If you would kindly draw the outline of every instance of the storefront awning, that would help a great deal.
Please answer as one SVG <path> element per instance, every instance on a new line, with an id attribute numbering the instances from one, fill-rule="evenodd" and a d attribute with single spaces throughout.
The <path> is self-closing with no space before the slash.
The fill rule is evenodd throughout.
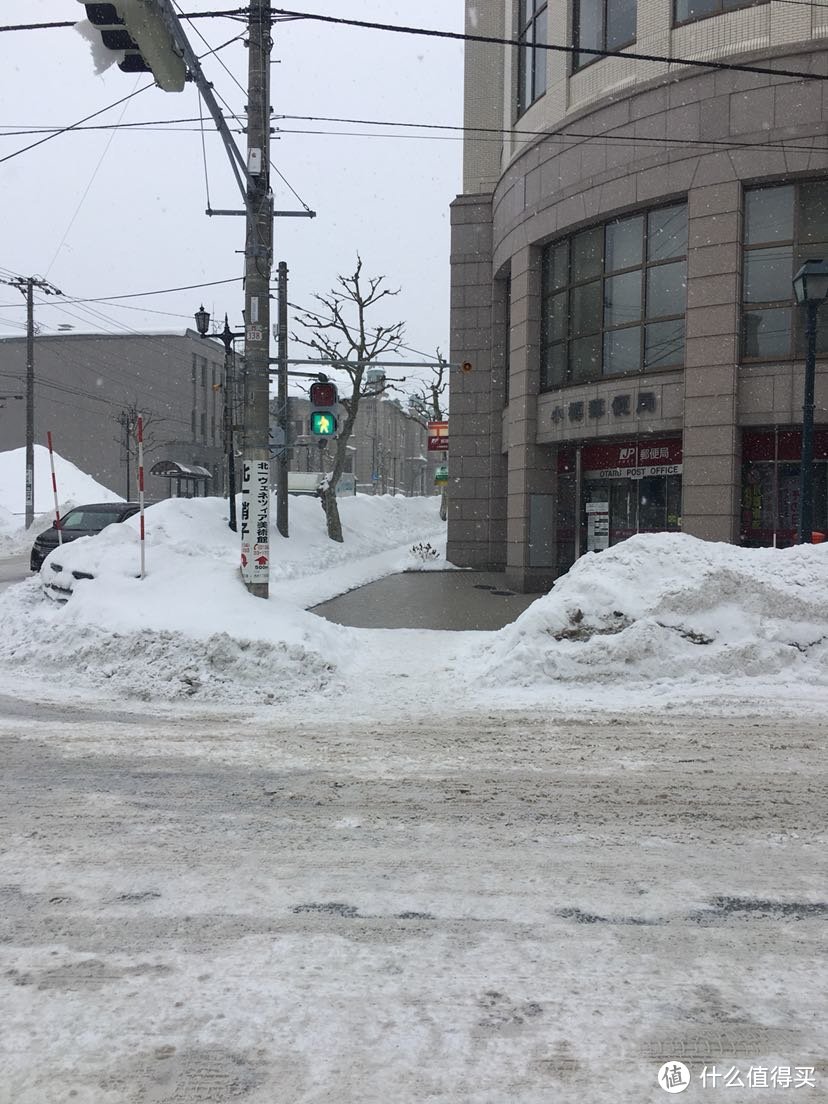
<path id="1" fill-rule="evenodd" d="M 150 474 L 163 477 L 185 479 L 211 479 L 212 475 L 208 469 L 197 465 L 187 465 L 171 460 L 157 461 L 150 470 Z"/>

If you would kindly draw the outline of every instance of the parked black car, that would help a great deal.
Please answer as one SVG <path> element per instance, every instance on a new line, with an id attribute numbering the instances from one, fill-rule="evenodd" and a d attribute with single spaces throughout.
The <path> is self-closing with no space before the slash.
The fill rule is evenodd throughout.
<path id="1" fill-rule="evenodd" d="M 139 502 L 110 502 L 90 504 L 76 507 L 68 511 L 61 520 L 60 526 L 63 544 L 81 537 L 96 534 L 112 523 L 122 522 L 139 511 Z M 31 552 L 30 567 L 32 571 L 39 571 L 46 557 L 58 544 L 58 530 L 54 524 L 36 538 Z"/>

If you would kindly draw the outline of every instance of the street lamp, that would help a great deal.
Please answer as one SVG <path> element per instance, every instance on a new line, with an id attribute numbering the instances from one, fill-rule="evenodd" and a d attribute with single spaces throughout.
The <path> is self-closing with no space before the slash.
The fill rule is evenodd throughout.
<path id="1" fill-rule="evenodd" d="M 828 262 L 821 259 L 810 259 L 805 262 L 793 278 L 793 286 L 797 303 L 806 307 L 806 343 L 802 441 L 800 469 L 799 543 L 810 543 L 812 538 L 813 514 L 813 461 L 814 405 L 817 311 L 828 295 Z"/>
<path id="2" fill-rule="evenodd" d="M 235 333 L 230 330 L 227 316 L 225 314 L 224 331 L 216 335 L 223 343 L 225 347 L 224 374 L 224 420 L 225 442 L 228 470 L 229 498 L 229 529 L 237 532 L 236 505 L 235 455 L 233 426 L 234 420 L 232 389 L 235 383 L 233 341 L 239 337 L 243 337 L 244 333 Z M 210 323 L 210 315 L 202 305 L 194 315 L 197 331 L 202 338 L 207 337 Z"/>

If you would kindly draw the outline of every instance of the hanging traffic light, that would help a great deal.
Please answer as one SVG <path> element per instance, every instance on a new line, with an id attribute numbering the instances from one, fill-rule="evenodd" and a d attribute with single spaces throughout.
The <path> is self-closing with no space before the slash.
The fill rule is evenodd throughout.
<path id="1" fill-rule="evenodd" d="M 338 396 L 336 384 L 324 378 L 311 384 L 309 391 L 310 405 L 310 434 L 317 438 L 331 438 L 336 436 L 337 430 L 337 410 Z"/>
<path id="2" fill-rule="evenodd" d="M 149 72 L 163 91 L 178 92 L 183 90 L 187 74 L 186 64 L 171 34 L 168 16 L 171 12 L 168 0 L 112 0 L 108 3 L 95 3 L 77 0 L 85 6 L 89 22 L 100 34 L 104 47 L 124 57 L 117 63 L 123 72 Z"/>

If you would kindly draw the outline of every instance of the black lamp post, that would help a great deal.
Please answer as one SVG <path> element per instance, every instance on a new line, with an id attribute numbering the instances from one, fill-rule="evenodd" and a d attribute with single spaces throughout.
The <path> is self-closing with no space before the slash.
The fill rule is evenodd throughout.
<path id="1" fill-rule="evenodd" d="M 810 259 L 805 262 L 793 278 L 793 286 L 797 302 L 806 307 L 806 343 L 802 441 L 800 468 L 799 543 L 810 543 L 812 538 L 813 516 L 813 465 L 814 403 L 817 311 L 828 295 L 828 262 L 821 259 Z"/>
<path id="2" fill-rule="evenodd" d="M 225 442 L 228 470 L 229 498 L 229 529 L 237 532 L 236 505 L 235 495 L 236 489 L 235 468 L 233 389 L 235 383 L 233 342 L 236 338 L 244 336 L 243 333 L 235 333 L 230 330 L 227 315 L 225 315 L 224 331 L 216 335 L 223 343 L 225 347 L 224 374 L 224 420 Z M 198 333 L 203 338 L 207 336 L 210 322 L 210 315 L 202 305 L 194 316 Z"/>

